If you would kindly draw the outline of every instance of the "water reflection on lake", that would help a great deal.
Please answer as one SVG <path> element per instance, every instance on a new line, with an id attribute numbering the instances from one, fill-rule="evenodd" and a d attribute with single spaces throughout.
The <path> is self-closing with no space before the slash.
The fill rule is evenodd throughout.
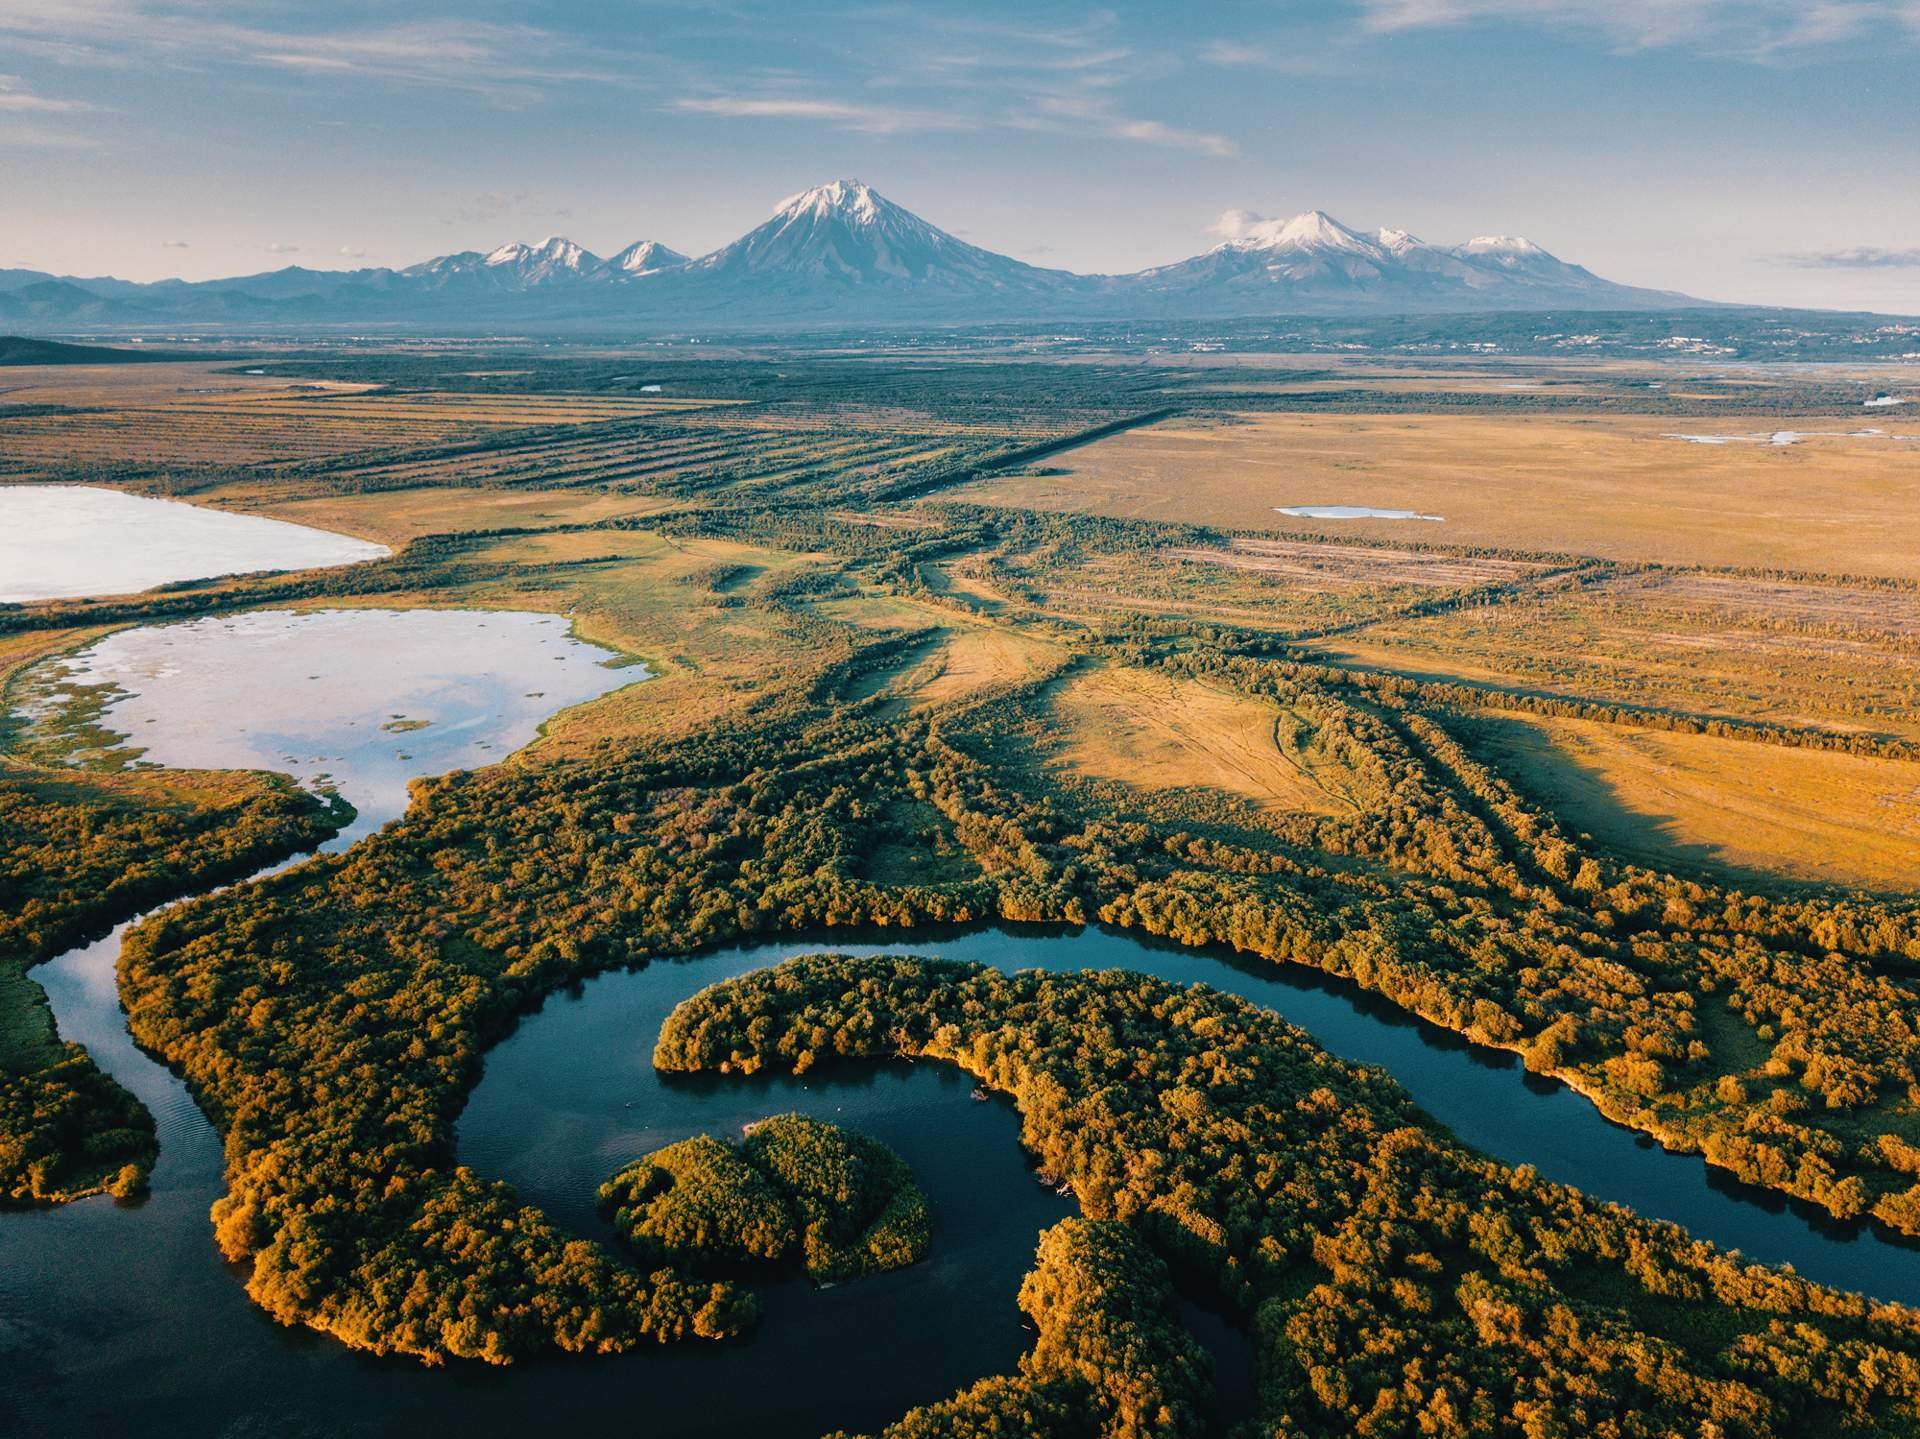
<path id="1" fill-rule="evenodd" d="M 46 599 L 133 593 L 167 583 L 241 573 L 338 566 L 383 557 L 391 552 L 382 545 L 305 526 L 89 486 L 0 485 L 0 602 L 20 603 Z"/>
<path id="2" fill-rule="evenodd" d="M 608 669 L 608 653 L 573 640 L 563 617 L 517 612 L 333 609 L 308 611 L 260 611 L 119 631 L 76 655 L 44 667 L 32 678 L 40 708 L 80 687 L 111 685 L 102 721 L 147 763 L 174 768 L 255 768 L 285 772 L 311 787 L 335 788 L 360 811 L 354 825 L 328 848 L 339 848 L 405 811 L 410 779 L 493 763 L 533 739 L 548 715 L 647 676 L 645 668 Z"/>

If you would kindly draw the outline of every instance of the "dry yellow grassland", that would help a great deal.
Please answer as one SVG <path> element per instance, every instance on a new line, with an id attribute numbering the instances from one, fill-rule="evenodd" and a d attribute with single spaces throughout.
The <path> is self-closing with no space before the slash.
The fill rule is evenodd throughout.
<path id="1" fill-rule="evenodd" d="M 1064 662 L 1061 648 L 1006 627 L 969 621 L 952 610 L 889 597 L 875 596 L 825 601 L 814 608 L 826 617 L 872 629 L 915 630 L 932 627 L 939 632 L 924 646 L 887 671 L 865 677 L 850 698 L 880 694 L 905 709 L 926 710 L 1040 678 Z"/>
<path id="2" fill-rule="evenodd" d="M 1849 731 L 1920 737 L 1920 593 L 1858 584 L 1791 582 L 1677 571 L 1626 574 L 1598 585 L 1543 593 L 1530 602 L 1383 621 L 1329 641 L 1321 652 L 1347 663 L 1600 701 Z"/>
<path id="3" fill-rule="evenodd" d="M 195 498 L 213 506 L 326 529 L 398 547 L 421 535 L 499 528 L 525 528 L 594 523 L 605 519 L 652 514 L 676 504 L 673 500 L 586 490 L 551 491 L 488 489 L 452 486 L 276 501 L 253 485 L 229 492 L 213 492 Z"/>
<path id="4" fill-rule="evenodd" d="M 6 419 L 0 408 L 0 458 L 15 466 L 127 461 L 152 464 L 249 463 L 307 460 L 366 450 L 401 449 L 474 439 L 502 429 L 559 426 L 684 414 L 738 403 L 724 400 L 578 395 L 498 395 L 451 392 L 390 393 L 362 385 L 217 374 L 208 366 L 114 366 L 122 371 L 169 371 L 116 389 L 104 374 L 63 384 L 55 378 L 14 381 L 6 400 L 76 404 L 90 392 L 104 408 Z"/>
<path id="5" fill-rule="evenodd" d="M 1143 789 L 1209 787 L 1250 801 L 1262 809 L 1334 814 L 1348 808 L 1283 749 L 1276 734 L 1284 718 L 1276 706 L 1197 682 L 1132 667 L 1109 667 L 1078 674 L 1063 682 L 1052 695 L 1051 710 L 1065 736 L 1054 762 L 1085 777 L 1120 781 Z"/>
<path id="6" fill-rule="evenodd" d="M 244 365 L 231 360 L 98 365 L 10 366 L 5 371 L 0 405 L 11 403 L 72 405 L 146 405 L 199 400 L 323 393 L 358 393 L 378 388 L 366 383 L 250 375 L 243 373 Z"/>
<path id="7" fill-rule="evenodd" d="M 1488 722 L 1486 747 L 1505 773 L 1530 792 L 1547 798 L 1566 824 L 1625 854 L 1659 866 L 1685 865 L 1895 891 L 1920 891 L 1920 763 L 1783 747 L 1712 736 L 1649 731 L 1586 721 L 1515 716 Z"/>
<path id="8" fill-rule="evenodd" d="M 1893 433 L 1920 432 L 1920 424 L 1892 419 L 1604 416 L 1260 414 L 1223 424 L 1177 420 L 1110 437 L 1050 461 L 1066 475 L 1006 475 L 950 492 L 951 499 L 1243 528 L 1305 531 L 1381 543 L 1407 540 L 1589 554 L 1604 558 L 1920 577 L 1920 440 L 1816 434 L 1793 445 L 1689 443 L 1666 435 L 1841 431 L 1877 427 Z M 1278 515 L 1275 507 L 1336 504 L 1401 509 L 1444 516 L 1444 521 L 1317 521 Z"/>

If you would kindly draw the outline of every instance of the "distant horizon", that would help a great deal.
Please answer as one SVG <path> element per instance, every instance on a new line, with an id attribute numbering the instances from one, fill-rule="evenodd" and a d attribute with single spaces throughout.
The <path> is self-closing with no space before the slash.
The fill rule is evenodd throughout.
<path id="1" fill-rule="evenodd" d="M 989 1 L 961 16 L 914 3 L 859 11 L 824 3 L 603 7 L 426 1 L 401 20 L 373 0 L 294 14 L 269 0 L 82 0 L 0 5 L 0 147 L 12 201 L 0 223 L 0 267 L 129 280 L 230 278 L 296 264 L 316 271 L 390 266 L 562 232 L 601 254 L 642 237 L 702 255 L 756 224 L 776 197 L 825 176 L 854 174 L 968 242 L 1039 267 L 1122 275 L 1202 251 L 1233 218 L 1309 210 L 1434 237 L 1517 232 L 1612 279 L 1751 305 L 1920 313 L 1920 188 L 1897 180 L 1920 164 L 1920 108 L 1912 104 L 1920 3 L 1878 0 L 1812 6 L 1773 0 L 1318 0 L 1187 18 L 1126 2 L 1096 15 L 1066 4 Z"/>
<path id="2" fill-rule="evenodd" d="M 367 270 L 403 270 L 459 255 L 489 256 L 517 245 L 538 250 L 556 242 L 575 245 L 598 261 L 607 262 L 622 251 L 645 244 L 658 244 L 694 262 L 718 252 L 740 236 L 732 236 L 709 249 L 688 249 L 659 234 L 639 234 L 606 246 L 584 242 L 564 227 L 539 234 L 510 234 L 491 244 L 468 245 L 393 263 L 372 264 L 364 260 L 341 259 L 339 263 L 325 263 L 323 257 L 304 263 L 297 259 L 202 279 L 166 273 L 145 281 L 114 273 L 82 274 L 78 272 L 44 271 L 58 278 L 153 283 L 181 280 L 191 283 L 203 283 L 294 270 L 341 274 Z M 1258 220 L 1269 227 L 1319 214 L 1361 234 L 1400 229 L 1427 246 L 1443 249 L 1492 240 L 1521 240 L 1539 244 L 1533 237 L 1522 232 L 1485 230 L 1458 238 L 1427 235 L 1411 228 L 1390 224 L 1356 225 L 1322 207 L 1312 206 L 1288 216 L 1267 218 L 1242 214 L 1241 220 Z M 1245 235 L 1224 233 L 1217 224 L 1198 249 L 1150 262 L 1131 271 L 1099 271 L 1023 259 L 1003 251 L 992 251 L 1037 269 L 1062 272 L 1088 278 L 1128 275 L 1167 266 L 1222 247 Z M 778 214 L 780 207 L 816 189 L 837 183 L 865 184 L 879 197 L 894 200 L 885 187 L 858 176 L 842 176 L 785 193 L 760 221 Z M 927 222 L 964 240 L 934 215 L 920 215 Z M 1539 247 L 1570 263 L 1582 263 L 1576 255 L 1563 254 L 1543 244 Z M 0 269 L 44 269 L 36 266 L 5 266 Z M 1695 296 L 1714 304 L 1730 303 Z"/>

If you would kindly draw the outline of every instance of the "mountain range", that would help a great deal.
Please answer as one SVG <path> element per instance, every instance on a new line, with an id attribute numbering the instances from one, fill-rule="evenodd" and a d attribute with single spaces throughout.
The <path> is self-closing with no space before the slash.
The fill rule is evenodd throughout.
<path id="1" fill-rule="evenodd" d="M 206 282 L 83 279 L 30 270 L 0 270 L 0 324 L 38 331 L 169 326 L 248 329 L 350 325 L 411 327 L 447 331 L 614 328 L 735 330 L 1100 319 L 1180 319 L 1545 310 L 1661 310 L 1700 305 L 1682 294 L 1616 285 L 1519 237 L 1481 237 L 1459 245 L 1431 245 L 1402 230 L 1357 231 L 1316 210 L 1278 221 L 1244 217 L 1231 238 L 1192 258 L 1127 275 L 1085 275 L 1034 266 L 964 242 L 858 182 L 841 180 L 792 195 L 760 226 L 710 254 L 691 259 L 654 240 L 640 241 L 605 259 L 562 237 L 442 256 L 408 267 L 327 271 L 296 267 Z"/>

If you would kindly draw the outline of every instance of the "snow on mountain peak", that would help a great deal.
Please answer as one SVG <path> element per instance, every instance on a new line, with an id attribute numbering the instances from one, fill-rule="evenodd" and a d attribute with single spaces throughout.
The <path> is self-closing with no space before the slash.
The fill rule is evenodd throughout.
<path id="1" fill-rule="evenodd" d="M 1376 246 L 1368 238 L 1350 229 L 1323 211 L 1310 210 L 1285 219 L 1270 218 L 1246 211 L 1227 212 L 1215 226 L 1216 232 L 1225 236 L 1225 248 L 1280 251 L 1336 251 L 1370 255 L 1376 253 Z"/>
<path id="2" fill-rule="evenodd" d="M 686 263 L 688 257 L 657 241 L 645 240 L 630 245 L 610 258 L 607 263 L 616 271 L 631 276 L 647 275 L 663 269 L 675 268 Z"/>
<path id="3" fill-rule="evenodd" d="M 1541 247 L 1524 237 L 1510 236 L 1479 236 L 1458 247 L 1462 253 L 1477 254 L 1505 254 L 1535 256 L 1547 253 Z"/>
<path id="4" fill-rule="evenodd" d="M 485 257 L 484 263 L 489 266 L 538 263 L 550 268 L 582 269 L 598 263 L 597 259 L 577 244 L 561 236 L 550 236 L 533 245 L 516 242 L 500 246 Z"/>
<path id="5" fill-rule="evenodd" d="M 875 222 L 889 203 L 860 181 L 843 179 L 820 185 L 787 197 L 775 209 L 773 218 L 791 220 L 806 217 L 821 219 L 838 217 L 866 224 Z"/>

